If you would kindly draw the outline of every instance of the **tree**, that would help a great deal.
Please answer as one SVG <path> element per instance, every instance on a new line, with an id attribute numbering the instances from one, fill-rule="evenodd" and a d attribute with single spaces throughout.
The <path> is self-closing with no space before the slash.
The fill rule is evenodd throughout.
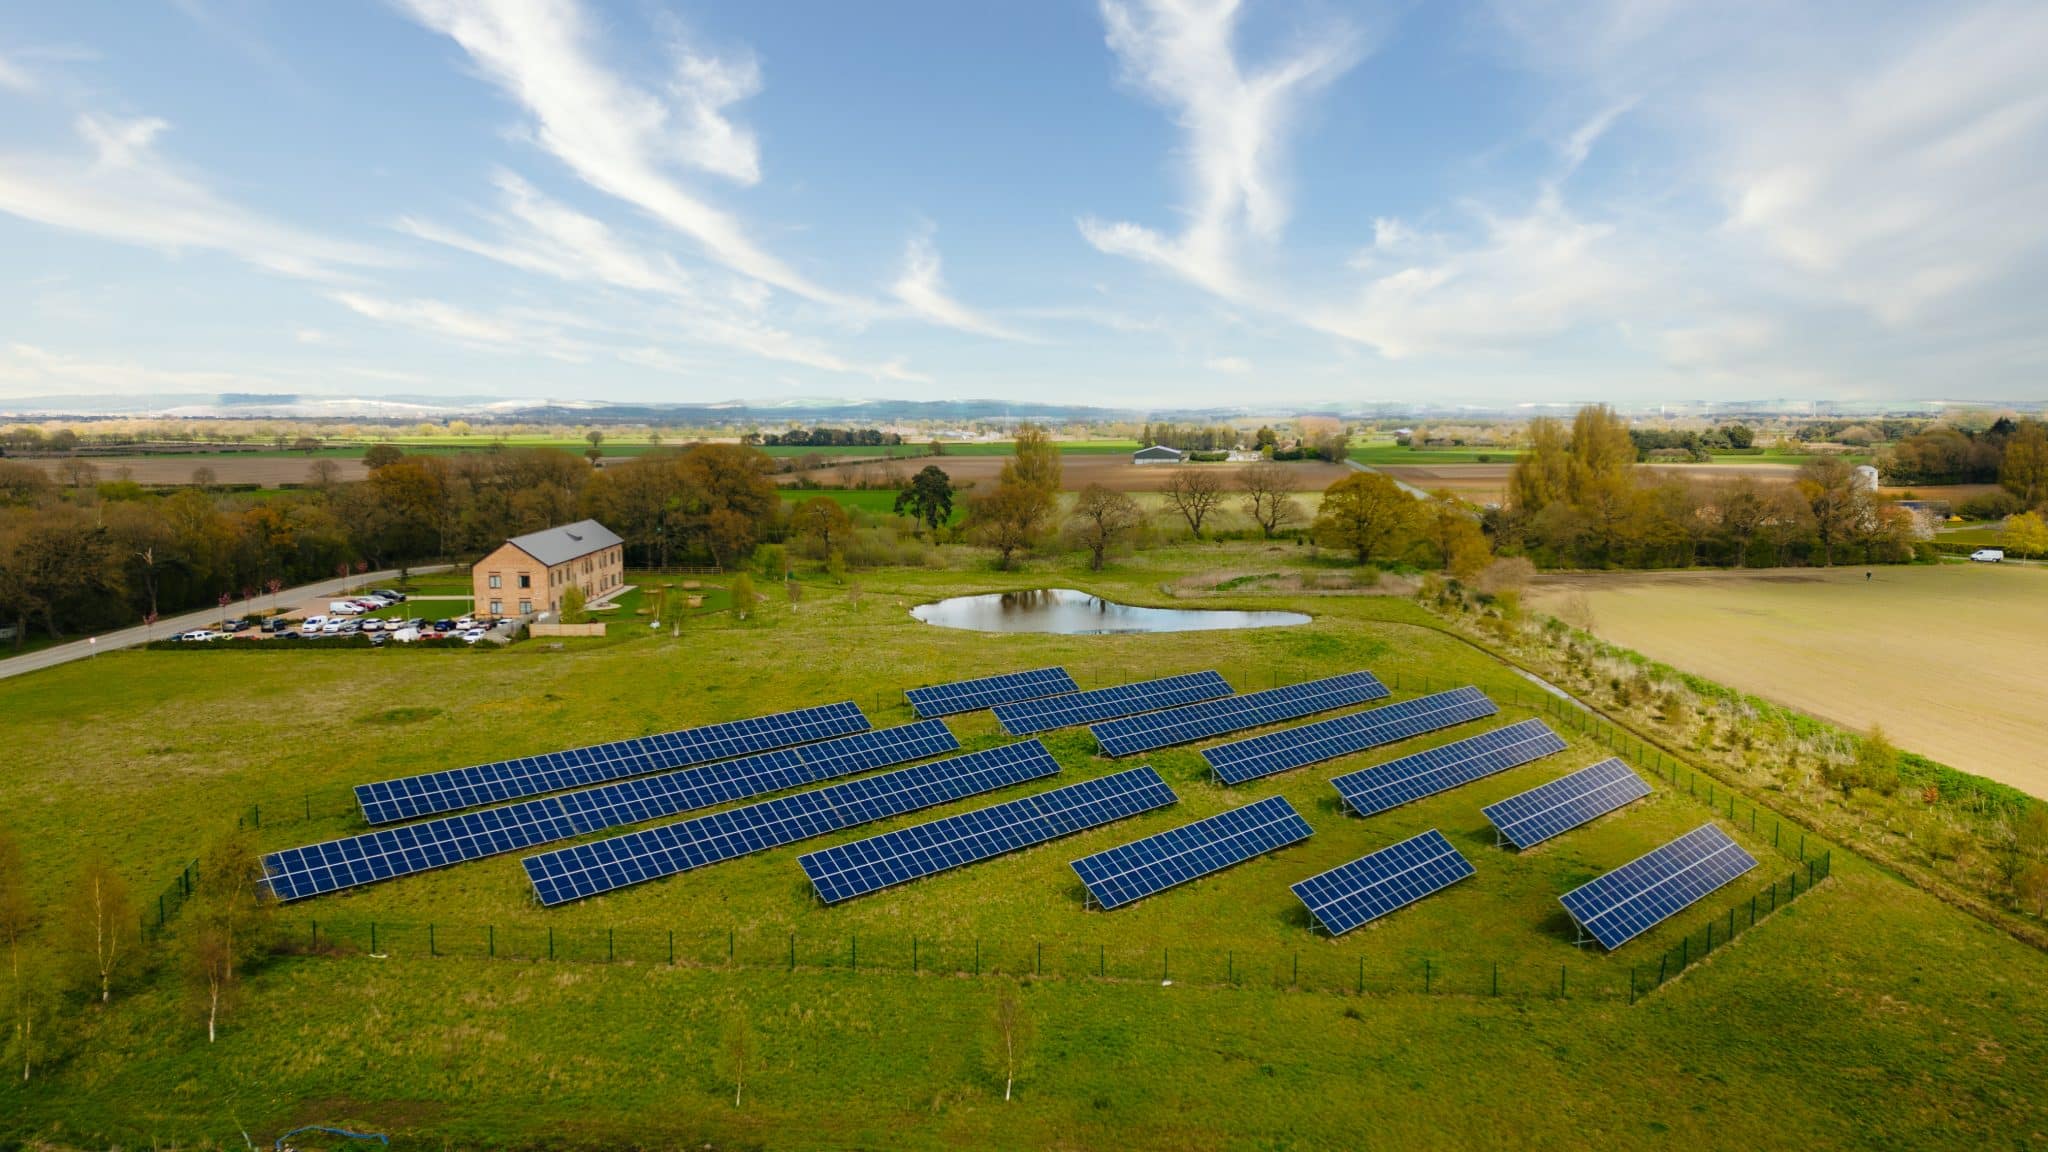
<path id="1" fill-rule="evenodd" d="M 670 631 L 672 638 L 678 638 L 688 620 L 688 594 L 670 585 L 662 590 L 657 615 L 658 622 Z"/>
<path id="2" fill-rule="evenodd" d="M 76 458 L 68 458 L 58 462 L 54 469 L 59 482 L 73 488 L 82 490 L 93 486 L 98 482 L 99 469 L 89 461 Z"/>
<path id="3" fill-rule="evenodd" d="M 1567 437 L 1561 424 L 1552 417 L 1540 417 L 1531 421 L 1527 431 L 1528 449 L 1517 461 L 1509 476 L 1508 506 L 1520 516 L 1533 519 L 1552 503 L 1569 497 L 1571 464 Z"/>
<path id="4" fill-rule="evenodd" d="M 749 574 L 741 572 L 734 579 L 729 587 L 729 597 L 732 611 L 736 619 L 744 620 L 749 617 L 758 599 L 753 582 Z"/>
<path id="5" fill-rule="evenodd" d="M 2007 517 L 2000 534 L 2001 545 L 2006 549 L 2023 556 L 2039 556 L 2048 552 L 2048 523 L 2038 512 L 2024 512 Z"/>
<path id="6" fill-rule="evenodd" d="M 605 438 L 604 433 L 597 429 L 592 429 L 585 433 L 584 438 L 593 450 L 599 449 Z"/>
<path id="7" fill-rule="evenodd" d="M 326 491 L 334 487 L 340 480 L 340 468 L 336 461 L 329 459 L 315 459 L 308 466 L 306 483 L 309 487 L 321 491 Z"/>
<path id="8" fill-rule="evenodd" d="M 1276 447 L 1278 440 L 1276 431 L 1269 426 L 1261 426 L 1255 432 L 1254 447 L 1263 453 L 1268 453 Z"/>
<path id="9" fill-rule="evenodd" d="M 1014 986 L 1004 982 L 998 993 L 992 1016 L 992 1043 L 994 1062 L 1000 1066 L 1005 1084 L 1004 1101 L 1011 1101 L 1022 1054 L 1028 1045 L 1030 1023 Z"/>
<path id="10" fill-rule="evenodd" d="M 1201 539 L 1204 521 L 1224 503 L 1223 479 L 1219 473 L 1209 468 L 1194 466 L 1174 468 L 1165 490 L 1167 503 L 1185 519 L 1196 539 Z"/>
<path id="11" fill-rule="evenodd" d="M 49 475 L 39 466 L 0 459 L 0 505 L 33 506 L 47 496 L 53 486 Z"/>
<path id="12" fill-rule="evenodd" d="M 1098 483 L 1091 483 L 1079 493 L 1070 517 L 1077 537 L 1090 554 L 1092 570 L 1101 570 L 1106 550 L 1134 530 L 1143 520 L 1143 510 L 1132 497 L 1124 493 L 1114 491 Z"/>
<path id="13" fill-rule="evenodd" d="M 741 1108 L 748 1065 L 752 1057 L 753 1041 L 751 1030 L 744 1009 L 736 1007 L 728 1015 L 724 1025 L 721 1048 L 727 1073 L 735 1085 L 734 1105 Z"/>
<path id="14" fill-rule="evenodd" d="M 1999 478 L 2002 486 L 2020 500 L 2026 509 L 2037 510 L 2048 504 L 2048 427 L 2037 421 L 2021 423 L 2006 443 Z"/>
<path id="15" fill-rule="evenodd" d="M 301 436 L 294 441 L 292 446 L 293 450 L 309 455 L 321 449 L 321 443 L 318 439 L 308 436 Z"/>
<path id="16" fill-rule="evenodd" d="M 1062 483 L 1062 465 L 1058 446 L 1041 425 L 1027 424 L 1019 428 L 1014 441 L 1014 454 L 1004 465 L 999 475 L 999 484 L 1014 484 L 1038 494 L 1049 504 L 1056 499 Z"/>
<path id="17" fill-rule="evenodd" d="M 1711 499 L 1718 512 L 1721 527 L 1730 542 L 1736 568 L 1745 567 L 1749 548 L 1770 516 L 1770 504 L 1756 481 L 1750 477 L 1739 477 L 1716 490 Z"/>
<path id="18" fill-rule="evenodd" d="M 1248 466 L 1238 475 L 1239 486 L 1245 495 L 1242 505 L 1244 510 L 1261 528 L 1266 538 L 1270 539 L 1279 531 L 1300 521 L 1303 512 L 1290 493 L 1291 478 L 1283 464 L 1261 463 Z"/>
<path id="19" fill-rule="evenodd" d="M 126 883 L 103 856 L 95 856 L 86 862 L 76 885 L 70 927 L 74 950 L 98 987 L 102 1004 L 109 1001 L 117 967 L 124 957 L 125 944 L 135 924 L 135 912 Z"/>
<path id="20" fill-rule="evenodd" d="M 586 597 L 580 586 L 572 583 L 563 590 L 560 600 L 559 622 L 565 624 L 583 623 L 586 618 L 585 607 Z"/>
<path id="21" fill-rule="evenodd" d="M 230 1006 L 241 969 L 263 951 L 272 903 L 266 884 L 261 860 L 246 832 L 238 830 L 210 844 L 201 857 L 198 890 L 188 917 L 191 927 L 188 959 L 194 985 L 203 1000 L 209 1043 L 216 1041 L 219 1021 Z"/>
<path id="22" fill-rule="evenodd" d="M 791 518 L 792 527 L 804 538 L 815 542 L 818 552 L 822 555 L 831 555 L 836 534 L 842 542 L 852 529 L 852 524 L 844 507 L 836 501 L 826 496 L 816 496 L 798 506 Z"/>
<path id="23" fill-rule="evenodd" d="M 1310 531 L 1318 545 L 1352 551 L 1358 564 L 1370 564 L 1404 534 L 1414 522 L 1418 509 L 1417 503 L 1389 477 L 1379 473 L 1353 473 L 1332 484 L 1324 493 L 1321 507 Z"/>
<path id="24" fill-rule="evenodd" d="M 1462 582 L 1483 569 L 1490 558 L 1490 551 L 1476 512 L 1447 489 L 1432 492 L 1418 510 L 1415 527 L 1419 535 L 1428 542 L 1436 553 L 1441 571 L 1454 573 Z"/>
<path id="25" fill-rule="evenodd" d="M 405 458 L 405 453 L 395 445 L 383 443 L 373 445 L 365 451 L 361 462 L 372 472 L 389 465 L 394 464 Z"/>
<path id="26" fill-rule="evenodd" d="M 899 492 L 894 502 L 894 512 L 900 515 L 907 513 L 936 536 L 937 529 L 951 518 L 955 491 L 949 475 L 937 465 L 927 465 L 912 478 L 908 487 Z"/>
<path id="27" fill-rule="evenodd" d="M 1811 512 L 1814 535 L 1822 549 L 1824 566 L 1832 565 L 1835 548 L 1853 535 L 1866 512 L 1867 496 L 1858 486 L 1853 468 L 1837 457 L 1821 457 L 1802 466 L 1797 486 Z"/>
<path id="28" fill-rule="evenodd" d="M 1014 483 L 1000 483 L 993 491 L 970 499 L 967 527 L 970 538 L 980 545 L 994 549 L 998 554 L 998 567 L 1008 571 L 1016 553 L 1029 548 L 1036 542 L 1052 509 L 1043 494 Z"/>
<path id="29" fill-rule="evenodd" d="M 1721 429 L 1725 435 L 1731 447 L 1737 449 L 1750 449 L 1754 443 L 1754 432 L 1745 425 L 1737 423 L 1728 425 Z"/>

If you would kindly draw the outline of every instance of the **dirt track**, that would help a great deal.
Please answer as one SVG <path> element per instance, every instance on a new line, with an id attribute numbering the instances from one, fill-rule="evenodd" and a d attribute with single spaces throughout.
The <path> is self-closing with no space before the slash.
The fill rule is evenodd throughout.
<path id="1" fill-rule="evenodd" d="M 1958 564 L 1941 566 L 1862 569 L 1781 569 L 1747 572 L 1586 573 L 1541 577 L 1530 592 L 1533 607 L 1569 618 L 1586 612 L 1599 636 L 1671 665 L 1859 730 L 1880 723 L 1898 746 L 2048 798 L 2048 771 L 2039 752 L 2048 742 L 2048 717 L 2038 704 L 2048 690 L 2048 666 L 2032 656 L 2048 644 L 2048 572 L 2032 568 Z"/>
<path id="2" fill-rule="evenodd" d="M 204 467 L 211 470 L 217 484 L 257 484 L 271 488 L 285 483 L 306 484 L 313 461 L 302 457 L 261 457 L 197 454 L 177 457 L 77 457 L 99 469 L 99 481 L 112 481 L 126 476 L 139 483 L 149 485 L 192 484 L 194 470 Z M 361 480 L 368 472 L 358 458 L 331 459 L 337 469 L 336 480 Z M 55 474 L 63 459 L 41 459 L 33 461 Z"/>
<path id="3" fill-rule="evenodd" d="M 1235 489 L 1236 479 L 1249 464 L 1208 463 L 1196 465 L 1136 465 L 1123 455 L 1074 455 L 1062 456 L 1063 487 L 1075 491 L 1097 482 L 1120 492 L 1161 492 L 1177 467 L 1196 467 L 1221 473 L 1227 488 Z M 992 487 L 1007 458 L 995 456 L 957 456 L 900 461 L 851 464 L 803 474 L 826 486 L 843 486 L 880 478 L 892 471 L 906 481 L 925 465 L 935 464 L 945 470 L 956 486 L 973 483 Z M 1299 492 L 1319 492 L 1350 473 L 1344 465 L 1318 462 L 1283 463 L 1293 478 L 1291 490 Z"/>

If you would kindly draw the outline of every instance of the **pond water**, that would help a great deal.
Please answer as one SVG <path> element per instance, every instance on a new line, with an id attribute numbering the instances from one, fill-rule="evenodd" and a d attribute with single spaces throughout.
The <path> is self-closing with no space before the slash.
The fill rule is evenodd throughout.
<path id="1" fill-rule="evenodd" d="M 953 598 L 915 607 L 910 611 L 917 620 L 936 626 L 985 632 L 1081 634 L 1110 634 L 1258 628 L 1307 624 L 1312 617 L 1294 612 L 1146 608 L 1121 604 L 1073 589 L 1040 589 Z"/>

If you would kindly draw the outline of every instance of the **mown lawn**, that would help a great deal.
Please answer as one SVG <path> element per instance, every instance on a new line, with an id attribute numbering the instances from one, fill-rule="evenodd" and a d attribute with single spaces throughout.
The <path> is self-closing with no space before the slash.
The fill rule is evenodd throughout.
<path id="1" fill-rule="evenodd" d="M 250 982 L 212 1048 L 171 960 L 111 1008 L 73 1013 L 65 1063 L 24 1088 L 9 1080 L 0 1134 L 80 1145 L 233 1142 L 315 1120 L 397 1132 L 401 1146 L 1125 1147 L 1144 1148 L 1811 1146 L 1980 1147 L 2042 1139 L 2048 959 L 1837 852 L 1836 877 L 1633 1008 L 1628 973 L 1791 868 L 1744 800 L 1732 825 L 1765 867 L 1613 957 L 1575 948 L 1555 895 L 1714 815 L 1664 780 L 1652 798 L 1522 856 L 1498 850 L 1478 808 L 1608 753 L 1557 721 L 1569 752 L 1366 821 L 1343 813 L 1330 776 L 1538 713 L 1527 681 L 1386 597 L 1219 597 L 1204 606 L 1297 607 L 1317 618 L 1301 629 L 1106 637 L 984 636 L 916 625 L 905 609 L 936 595 L 1058 584 L 1154 603 L 1161 583 L 1198 571 L 1289 566 L 1291 549 L 1210 546 L 1147 553 L 1104 575 L 1059 562 L 1014 575 L 954 570 L 862 574 L 863 595 L 812 584 L 797 605 L 771 594 L 752 623 L 707 616 L 682 636 L 490 652 L 130 653 L 0 683 L 18 760 L 0 780 L 0 809 L 26 843 L 31 887 L 54 904 L 78 855 L 103 851 L 148 892 L 250 803 L 264 803 L 263 846 L 286 847 L 359 829 L 341 814 L 285 819 L 294 804 L 376 779 L 850 697 L 880 726 L 910 720 L 901 690 L 923 683 L 1062 662 L 1088 687 L 1213 666 L 1243 691 L 1365 666 L 1408 695 L 1476 682 L 1504 706 L 1499 718 L 1231 790 L 1211 784 L 1191 749 L 1146 756 L 1182 798 L 1173 808 L 828 908 L 817 903 L 794 860 L 799 852 L 1116 770 L 1079 730 L 1048 736 L 1063 778 L 704 869 L 551 911 L 536 907 L 515 856 L 499 857 L 284 908 L 280 926 L 303 944 L 316 917 L 336 954 L 279 957 Z M 1070 859 L 1276 792 L 1289 798 L 1317 831 L 1309 841 L 1110 914 L 1083 909 Z M 1337 941 L 1314 935 L 1287 884 L 1436 826 L 1478 867 L 1475 878 Z M 1005 1105 L 991 1051 L 995 1000 L 1016 987 L 1028 1026 L 1016 1100 Z M 749 1036 L 747 1098 L 733 1107 L 727 1040 Z M 952 721 L 968 749 L 1003 742 L 985 712 Z M 532 957 L 553 928 L 558 960 L 480 959 L 488 941 Z M 382 960 L 360 947 L 374 919 Z"/>

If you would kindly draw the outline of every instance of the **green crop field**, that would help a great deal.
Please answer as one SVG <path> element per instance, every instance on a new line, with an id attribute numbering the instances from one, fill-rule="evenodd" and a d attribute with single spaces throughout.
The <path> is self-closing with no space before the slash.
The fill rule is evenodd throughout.
<path id="1" fill-rule="evenodd" d="M 1386 596 L 1216 596 L 1200 606 L 1301 609 L 1315 621 L 1294 629 L 1113 636 L 982 635 L 918 625 L 906 609 L 934 596 L 1063 585 L 1154 604 L 1163 585 L 1298 565 L 1294 549 L 1211 545 L 1147 552 L 1104 574 L 1055 560 L 1012 575 L 977 568 L 862 572 L 860 594 L 818 579 L 794 603 L 771 591 L 749 622 L 714 610 L 682 634 L 481 652 L 132 652 L 0 682 L 14 766 L 0 777 L 0 811 L 26 847 L 28 888 L 54 909 L 80 856 L 101 852 L 150 894 L 240 815 L 269 850 L 360 832 L 346 789 L 356 783 L 851 698 L 881 727 L 910 721 L 904 688 L 1059 662 L 1088 687 L 1215 667 L 1242 691 L 1363 667 L 1397 688 L 1394 699 L 1475 683 L 1502 705 L 1500 717 L 1240 787 L 1219 788 L 1190 747 L 1111 763 L 1081 729 L 1046 736 L 1062 777 L 739 859 L 552 910 L 537 906 L 515 853 L 287 906 L 276 915 L 282 945 L 241 987 L 215 1045 L 180 966 L 180 920 L 114 1004 L 66 1009 L 54 1064 L 0 1089 L 0 1140 L 78 1147 L 235 1145 L 309 1122 L 393 1133 L 396 1147 L 1330 1148 L 1489 1145 L 1522 1148 L 2027 1146 L 2048 1131 L 2048 958 L 1836 848 L 1832 877 L 1651 994 L 1660 954 L 1735 916 L 1796 866 L 1798 830 L 1742 799 L 1658 778 L 1654 796 L 1522 855 L 1497 848 L 1479 807 L 1610 754 L 1516 672 L 1441 630 L 1413 603 Z M 795 860 L 801 852 L 1135 766 L 1152 764 L 1181 797 L 1176 806 L 831 907 L 818 903 Z M 1311 840 L 1110 913 L 1085 909 L 1069 860 L 1268 795 L 1285 795 L 1316 829 Z M 1612 956 L 1577 947 L 1556 895 L 1686 830 L 1717 818 L 1763 866 Z M 1338 940 L 1315 934 L 1288 884 L 1430 828 L 1441 829 L 1478 869 L 1473 878 Z M 1570 750 L 1366 821 L 1340 809 L 1329 777 L 1529 716 L 1546 717 Z M 1005 994 L 1019 1005 L 1015 1100 L 1006 1102 L 994 1018 Z M 968 750 L 1006 741 L 987 712 L 948 721 Z M 742 1102 L 734 1104 L 735 1041 L 747 1068 Z"/>
<path id="2" fill-rule="evenodd" d="M 1513 463 L 1521 451 L 1513 448 L 1429 448 L 1419 450 L 1399 445 L 1389 440 L 1353 444 L 1346 453 L 1350 459 L 1366 465 L 1411 465 L 1421 467 L 1440 465 L 1486 463 Z"/>

